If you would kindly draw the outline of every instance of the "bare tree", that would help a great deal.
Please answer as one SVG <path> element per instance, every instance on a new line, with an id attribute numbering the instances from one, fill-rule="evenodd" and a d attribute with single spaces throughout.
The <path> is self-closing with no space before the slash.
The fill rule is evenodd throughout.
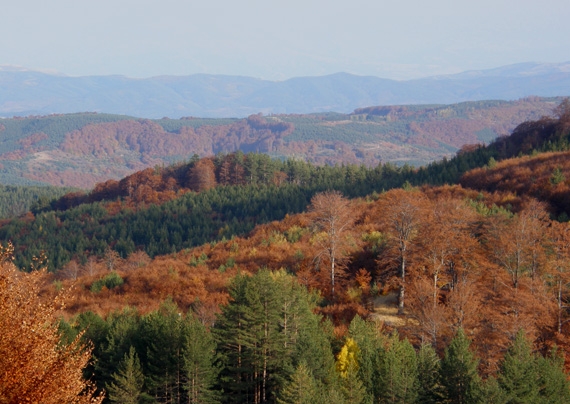
<path id="1" fill-rule="evenodd" d="M 398 189 L 391 191 L 385 195 L 381 203 L 382 213 L 384 225 L 383 231 L 385 231 L 388 237 L 387 249 L 384 255 L 380 260 L 381 265 L 385 265 L 396 270 L 399 281 L 398 310 L 400 314 L 404 313 L 407 266 L 420 229 L 421 221 L 426 200 L 421 193 L 411 190 Z"/>
<path id="2" fill-rule="evenodd" d="M 65 279 L 69 279 L 74 281 L 77 280 L 78 276 L 80 275 L 81 269 L 76 260 L 72 258 L 72 260 L 68 262 L 60 272 L 61 276 Z"/>
<path id="3" fill-rule="evenodd" d="M 334 299 L 335 287 L 335 275 L 337 270 L 343 266 L 346 260 L 346 256 L 352 245 L 348 237 L 351 229 L 353 228 L 354 220 L 353 214 L 350 208 L 350 202 L 337 191 L 327 191 L 316 195 L 311 199 L 310 212 L 314 213 L 313 223 L 320 232 L 314 239 L 315 245 L 318 249 L 317 257 L 323 256 L 329 261 L 330 267 L 331 294 Z"/>

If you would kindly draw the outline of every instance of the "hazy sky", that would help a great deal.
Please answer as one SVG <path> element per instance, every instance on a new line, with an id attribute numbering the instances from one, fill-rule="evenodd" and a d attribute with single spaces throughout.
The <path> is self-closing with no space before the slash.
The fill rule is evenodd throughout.
<path id="1" fill-rule="evenodd" d="M 237 75 L 279 80 L 299 76 L 323 75 L 342 71 L 360 75 L 369 75 L 397 79 L 405 79 L 494 67 L 528 61 L 553 63 L 570 61 L 570 3 L 566 0 L 329 0 L 81 0 L 8 0 L 1 6 L 0 43 L 0 65 L 15 65 L 36 69 L 51 70 L 74 76 L 119 74 L 134 77 L 203 73 Z"/>

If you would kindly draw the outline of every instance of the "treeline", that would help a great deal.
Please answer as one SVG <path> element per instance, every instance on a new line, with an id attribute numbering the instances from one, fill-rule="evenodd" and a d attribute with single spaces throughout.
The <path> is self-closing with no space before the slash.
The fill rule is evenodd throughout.
<path id="1" fill-rule="evenodd" d="M 555 348 L 545 355 L 535 354 L 522 328 L 513 338 L 496 371 L 484 377 L 478 370 L 479 360 L 470 348 L 470 338 L 461 327 L 456 328 L 455 336 L 440 354 L 428 342 L 415 347 L 381 324 L 362 320 L 358 315 L 352 320 L 344 337 L 335 336 L 332 325 L 315 312 L 319 301 L 292 276 L 280 271 L 259 270 L 255 275 L 236 275 L 229 287 L 230 300 L 212 322 L 200 316 L 200 302 L 196 301 L 193 310 L 183 314 L 173 302 L 165 302 L 160 309 L 144 315 L 128 308 L 114 313 L 104 319 L 90 312 L 83 313 L 68 322 L 61 320 L 60 329 L 67 340 L 72 341 L 82 330 L 84 340 L 94 343 L 94 360 L 87 372 L 100 389 L 107 391 L 107 401 L 117 403 L 167 403 L 180 402 L 203 403 L 359 403 L 389 402 L 424 403 L 505 403 L 509 402 L 562 403 L 570 401 L 569 383 L 563 370 L 563 359 Z"/>
<path id="2" fill-rule="evenodd" d="M 20 186 L 0 185 L 0 219 L 14 217 L 18 216 L 30 211 L 32 207 L 40 204 L 44 204 L 57 199 L 74 190 L 69 188 L 46 186 Z"/>

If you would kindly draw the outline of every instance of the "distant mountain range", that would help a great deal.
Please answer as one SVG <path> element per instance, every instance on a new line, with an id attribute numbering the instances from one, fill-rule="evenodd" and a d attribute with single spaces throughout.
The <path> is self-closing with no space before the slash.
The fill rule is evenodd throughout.
<path id="1" fill-rule="evenodd" d="M 570 62 L 555 64 L 523 63 L 488 70 L 470 71 L 458 74 L 401 81 L 339 73 L 320 77 L 302 77 L 281 81 L 270 81 L 246 77 L 199 74 L 187 76 L 161 76 L 143 79 L 134 79 L 116 75 L 73 77 L 10 67 L 0 67 L 0 117 L 6 117 L 81 112 L 101 112 L 150 118 L 206 117 L 245 117 L 255 113 L 274 114 L 314 113 L 330 111 L 348 113 L 358 108 L 374 105 L 443 104 L 492 99 L 513 100 L 533 95 L 547 97 L 570 95 Z"/>

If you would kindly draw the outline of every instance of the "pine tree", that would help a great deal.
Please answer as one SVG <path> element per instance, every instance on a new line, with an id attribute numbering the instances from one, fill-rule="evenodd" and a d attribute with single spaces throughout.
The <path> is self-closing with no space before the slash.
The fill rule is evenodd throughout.
<path id="1" fill-rule="evenodd" d="M 349 327 L 349 336 L 354 339 L 360 349 L 360 353 L 358 374 L 364 386 L 369 397 L 374 397 L 377 387 L 379 386 L 377 370 L 381 344 L 384 342 L 384 336 L 379 335 L 377 328 L 377 324 L 364 320 L 359 316 L 355 316 Z"/>
<path id="2" fill-rule="evenodd" d="M 313 404 L 317 402 L 319 394 L 317 384 L 309 369 L 305 363 L 301 363 L 297 367 L 290 380 L 283 388 L 277 400 L 278 404 Z"/>
<path id="3" fill-rule="evenodd" d="M 206 404 L 219 403 L 219 392 L 213 389 L 219 370 L 214 363 L 216 358 L 215 353 L 216 344 L 211 333 L 195 318 L 190 315 L 185 325 L 186 330 L 183 348 L 184 371 L 187 379 L 184 386 L 188 395 L 188 403 L 196 404 L 201 403 Z"/>
<path id="4" fill-rule="evenodd" d="M 380 385 L 379 395 L 382 402 L 393 403 L 411 403 L 415 402 L 418 396 L 418 378 L 417 357 L 414 349 L 407 339 L 400 341 L 396 333 L 391 336 L 387 346 L 381 356 L 379 373 Z"/>
<path id="5" fill-rule="evenodd" d="M 564 371 L 564 358 L 555 347 L 547 357 L 539 357 L 537 365 L 539 376 L 540 374 L 539 383 L 541 400 L 545 403 L 570 403 L 570 384 L 567 375 Z"/>
<path id="6" fill-rule="evenodd" d="M 120 364 L 118 371 L 112 375 L 113 382 L 107 385 L 107 390 L 109 395 L 109 399 L 112 403 L 131 404 L 138 404 L 141 396 L 144 383 L 144 377 L 139 359 L 135 349 L 132 345 L 127 355 L 126 353 L 123 360 Z"/>
<path id="7" fill-rule="evenodd" d="M 440 402 L 442 394 L 442 386 L 439 379 L 440 365 L 440 360 L 434 348 L 429 344 L 422 344 L 417 354 L 418 362 L 418 402 L 424 404 L 428 404 Z"/>
<path id="8" fill-rule="evenodd" d="M 157 399 L 167 402 L 180 400 L 183 395 L 183 387 L 184 375 L 182 354 L 184 337 L 184 328 L 183 319 L 176 305 L 171 301 L 166 301 L 158 310 L 143 317 L 140 329 L 140 343 L 144 350 L 141 354 L 143 369 L 147 377 L 146 382 L 150 394 Z"/>
<path id="9" fill-rule="evenodd" d="M 498 378 L 499 385 L 507 394 L 510 403 L 534 403 L 538 401 L 539 393 L 539 377 L 536 359 L 522 329 L 517 334 L 513 343 L 506 353 L 501 366 Z"/>
<path id="10" fill-rule="evenodd" d="M 481 393 L 481 397 L 482 401 L 486 404 L 506 404 L 509 402 L 508 395 L 500 386 L 496 378 L 491 375 L 482 385 Z"/>
<path id="11" fill-rule="evenodd" d="M 478 361 L 469 349 L 470 343 L 462 328 L 460 328 L 448 347 L 446 348 L 444 357 L 441 362 L 440 375 L 444 391 L 446 402 L 461 404 L 480 403 L 481 380 L 477 371 Z"/>
<path id="12" fill-rule="evenodd" d="M 292 277 L 280 271 L 273 273 L 267 270 L 261 270 L 253 276 L 236 276 L 230 288 L 231 303 L 223 308 L 214 330 L 224 366 L 220 375 L 226 391 L 224 395 L 228 402 L 253 402 L 258 403 L 274 400 L 277 393 L 295 369 L 303 353 L 307 354 L 307 365 L 316 366 L 315 374 L 326 375 L 326 366 L 322 359 L 317 358 L 318 353 L 323 353 L 323 341 L 315 338 L 317 322 L 313 321 L 315 315 L 310 311 L 314 303 L 309 304 L 308 294 Z"/>

